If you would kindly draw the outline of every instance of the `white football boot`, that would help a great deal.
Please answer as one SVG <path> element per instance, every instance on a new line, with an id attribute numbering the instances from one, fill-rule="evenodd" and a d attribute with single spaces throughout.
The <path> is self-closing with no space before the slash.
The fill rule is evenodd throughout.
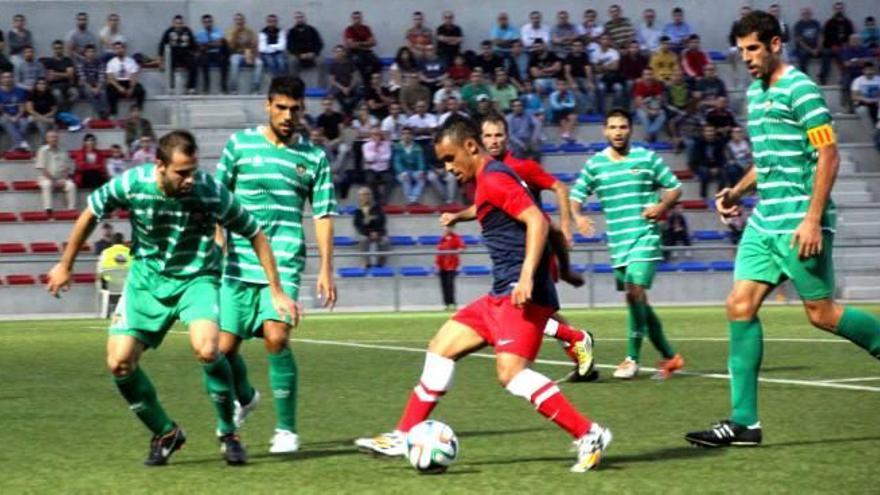
<path id="1" fill-rule="evenodd" d="M 632 358 L 627 357 L 624 361 L 620 363 L 612 375 L 616 378 L 623 379 L 631 379 L 635 377 L 638 373 L 639 369 L 638 363 L 631 359 Z"/>
<path id="2" fill-rule="evenodd" d="M 275 429 L 275 433 L 270 442 L 271 443 L 269 451 L 272 454 L 289 454 L 297 452 L 300 447 L 299 435 L 288 430 Z"/>
<path id="3" fill-rule="evenodd" d="M 261 397 L 261 396 L 258 390 L 254 389 L 254 395 L 251 401 L 247 404 L 242 406 L 238 400 L 234 401 L 234 423 L 237 429 L 242 427 L 248 415 L 258 407 Z"/>
<path id="4" fill-rule="evenodd" d="M 354 443 L 362 451 L 393 457 L 402 456 L 406 456 L 406 451 L 405 440 L 406 436 L 403 432 L 395 430 L 395 431 L 383 434 L 370 438 L 357 438 Z"/>
<path id="5" fill-rule="evenodd" d="M 610 429 L 603 427 L 596 423 L 593 423 L 589 431 L 579 439 L 574 442 L 577 449 L 578 456 L 577 461 L 570 469 L 571 472 L 581 473 L 591 470 L 596 469 L 613 438 Z"/>

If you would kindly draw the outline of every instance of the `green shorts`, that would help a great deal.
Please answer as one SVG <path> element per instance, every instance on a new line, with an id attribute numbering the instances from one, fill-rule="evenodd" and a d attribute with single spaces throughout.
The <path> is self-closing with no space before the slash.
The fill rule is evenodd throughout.
<path id="1" fill-rule="evenodd" d="M 216 276 L 203 276 L 184 282 L 186 286 L 170 298 L 157 298 L 148 288 L 136 288 L 127 283 L 117 306 L 109 331 L 109 335 L 129 335 L 151 348 L 158 348 L 170 328 L 179 320 L 187 324 L 200 320 L 207 320 L 217 323 L 219 318 L 218 295 L 218 282 Z"/>
<path id="2" fill-rule="evenodd" d="M 735 265 L 734 279 L 764 282 L 775 286 L 787 279 L 791 280 L 800 297 L 805 300 L 825 299 L 832 296 L 835 288 L 835 281 L 832 256 L 833 233 L 823 231 L 823 249 L 819 255 L 803 260 L 798 257 L 797 248 L 790 247 L 791 235 L 765 235 L 749 225 L 746 230 L 739 244 Z"/>
<path id="3" fill-rule="evenodd" d="M 618 291 L 624 291 L 627 283 L 637 285 L 650 290 L 656 271 L 656 261 L 635 261 L 621 267 L 614 268 L 614 275 L 616 283 L 616 287 Z"/>
<path id="4" fill-rule="evenodd" d="M 268 285 L 250 283 L 224 278 L 220 290 L 220 327 L 222 331 L 233 334 L 244 340 L 262 336 L 262 325 L 265 320 L 272 320 L 290 322 L 289 318 L 281 318 L 272 306 L 271 293 Z M 294 301 L 298 300 L 298 287 L 288 287 L 284 290 Z"/>

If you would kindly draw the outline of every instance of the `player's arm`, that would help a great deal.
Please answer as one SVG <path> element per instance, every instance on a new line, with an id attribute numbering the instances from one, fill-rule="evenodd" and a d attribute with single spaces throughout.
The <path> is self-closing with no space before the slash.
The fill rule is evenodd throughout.
<path id="1" fill-rule="evenodd" d="M 71 232 L 60 261 L 52 268 L 48 274 L 48 279 L 47 290 L 54 296 L 58 297 L 59 290 L 65 291 L 69 290 L 70 274 L 77 256 L 83 244 L 93 231 L 97 223 L 97 218 L 90 207 L 86 207 L 78 218 Z"/>
<path id="2" fill-rule="evenodd" d="M 807 213 L 804 219 L 792 236 L 791 245 L 798 245 L 798 253 L 801 258 L 807 258 L 817 255 L 822 252 L 823 244 L 821 225 L 822 215 L 828 203 L 831 191 L 839 169 L 839 154 L 836 144 L 831 144 L 818 148 L 818 159 L 813 188 Z"/>
<path id="3" fill-rule="evenodd" d="M 476 205 L 471 205 L 467 208 L 455 213 L 443 213 L 440 217 L 440 222 L 442 226 L 451 226 L 457 224 L 455 223 L 472 221 L 476 219 Z"/>
<path id="4" fill-rule="evenodd" d="M 290 317 L 292 321 L 292 326 L 297 327 L 300 316 L 300 312 L 296 306 L 296 303 L 283 291 L 277 269 L 276 261 L 272 252 L 271 245 L 268 239 L 262 231 L 258 230 L 256 235 L 252 235 L 249 240 L 254 251 L 264 272 L 269 285 L 273 305 L 278 314 L 283 318 Z"/>
<path id="5" fill-rule="evenodd" d="M 731 188 L 724 188 L 716 194 L 715 199 L 716 210 L 723 220 L 737 216 L 741 213 L 741 207 L 740 202 L 742 198 L 755 190 L 757 186 L 757 176 L 756 167 L 752 166 L 735 186 Z"/>
<path id="6" fill-rule="evenodd" d="M 333 217 L 336 213 L 337 201 L 329 163 L 324 155 L 319 165 L 314 185 L 311 192 L 310 202 L 313 210 L 316 239 L 318 245 L 320 260 L 320 268 L 316 286 L 318 297 L 323 300 L 323 307 L 333 309 L 337 298 L 336 288 L 333 278 Z"/>
<path id="7" fill-rule="evenodd" d="M 570 211 L 574 220 L 576 227 L 581 234 L 589 236 L 594 234 L 594 223 L 590 218 L 582 213 L 582 206 L 591 193 L 592 178 L 587 169 L 587 165 L 585 165 L 574 185 L 570 194 Z"/>
<path id="8" fill-rule="evenodd" d="M 567 244 L 570 248 L 573 244 L 572 217 L 572 210 L 568 187 L 563 182 L 556 180 L 551 188 L 557 198 L 557 202 L 559 207 L 560 221 L 560 228 Z"/>
<path id="9" fill-rule="evenodd" d="M 669 211 L 675 203 L 677 203 L 682 194 L 681 187 L 670 189 L 665 189 L 661 195 L 660 202 L 650 206 L 643 211 L 643 217 L 651 221 L 655 222 L 659 220 L 665 212 Z"/>
<path id="10" fill-rule="evenodd" d="M 525 255 L 519 279 L 511 295 L 513 304 L 520 307 L 531 300 L 534 276 L 543 253 L 549 229 L 549 223 L 544 215 L 537 206 L 533 205 L 520 212 L 516 219 L 526 225 L 526 238 Z"/>

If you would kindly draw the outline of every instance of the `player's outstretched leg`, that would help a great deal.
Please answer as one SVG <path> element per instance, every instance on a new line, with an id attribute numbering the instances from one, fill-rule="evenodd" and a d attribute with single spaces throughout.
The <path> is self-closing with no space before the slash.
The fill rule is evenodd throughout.
<path id="1" fill-rule="evenodd" d="M 275 432 L 270 442 L 270 453 L 277 454 L 290 454 L 299 450 L 300 444 L 297 427 L 298 375 L 298 367 L 293 353 L 289 346 L 289 327 L 287 323 L 267 319 L 263 324 L 265 344 L 268 352 L 269 374 L 269 379 L 276 416 Z"/>
<path id="2" fill-rule="evenodd" d="M 663 330 L 662 323 L 652 307 L 646 301 L 645 305 L 646 309 L 646 317 L 647 331 L 649 339 L 663 358 L 658 364 L 658 372 L 652 377 L 656 379 L 667 379 L 675 372 L 681 370 L 684 366 L 684 360 L 680 354 L 676 353 L 674 349 L 667 339 Z"/>
<path id="3" fill-rule="evenodd" d="M 594 358 L 593 353 L 594 339 L 590 332 L 572 328 L 558 313 L 548 320 L 544 330 L 544 334 L 559 341 L 566 353 L 576 366 L 571 378 L 572 381 L 592 381 L 596 379 L 598 374 L 594 369 Z"/>
<path id="4" fill-rule="evenodd" d="M 644 298 L 644 290 L 640 287 L 630 284 L 626 284 L 626 299 L 628 310 L 628 333 L 627 354 L 625 358 L 618 366 L 613 374 L 614 378 L 631 379 L 638 375 L 640 354 L 643 339 L 647 325 L 647 310 Z"/>
<path id="5" fill-rule="evenodd" d="M 880 359 L 880 320 L 872 314 L 852 306 L 837 306 L 829 299 L 821 300 L 805 301 L 806 310 L 811 323 L 819 328 L 833 332 L 847 339 L 866 351 L 875 358 Z"/>
<path id="6" fill-rule="evenodd" d="M 225 355 L 229 363 L 233 378 L 234 406 L 234 423 L 237 428 L 241 428 L 245 422 L 248 415 L 256 409 L 260 401 L 260 394 L 251 384 L 248 377 L 247 366 L 239 351 L 242 340 L 237 335 L 221 330 L 219 341 L 220 352 Z"/>

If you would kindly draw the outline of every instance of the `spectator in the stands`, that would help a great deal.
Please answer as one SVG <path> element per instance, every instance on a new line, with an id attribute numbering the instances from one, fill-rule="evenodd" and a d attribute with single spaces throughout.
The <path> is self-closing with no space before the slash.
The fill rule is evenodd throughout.
<path id="1" fill-rule="evenodd" d="M 800 19 L 794 26 L 794 53 L 798 61 L 798 68 L 809 76 L 809 65 L 811 59 L 820 59 L 822 55 L 822 27 L 820 23 L 813 18 L 812 8 L 804 6 L 801 10 L 801 15 Z"/>
<path id="2" fill-rule="evenodd" d="M 620 53 L 613 47 L 610 35 L 604 34 L 601 38 L 600 49 L 596 51 L 593 61 L 593 68 L 596 79 L 596 105 L 598 113 L 605 114 L 605 98 L 607 94 L 612 93 L 614 107 L 623 107 L 628 97 L 626 93 L 626 81 L 619 70 L 620 60 Z"/>
<path id="3" fill-rule="evenodd" d="M 426 46 L 433 44 L 433 35 L 432 30 L 424 25 L 424 15 L 419 11 L 415 11 L 412 16 L 412 26 L 405 32 L 405 38 L 407 45 L 413 53 L 417 60 L 421 60 L 424 56 Z"/>
<path id="4" fill-rule="evenodd" d="M 745 174 L 751 168 L 753 161 L 751 143 L 745 138 L 745 133 L 742 127 L 737 125 L 732 128 L 730 140 L 727 143 L 725 151 L 726 161 L 726 177 L 730 184 L 736 184 Z"/>
<path id="5" fill-rule="evenodd" d="M 473 62 L 474 69 L 478 68 L 481 69 L 484 75 L 491 79 L 495 73 L 495 69 L 499 67 L 503 67 L 504 63 L 503 58 L 492 50 L 492 43 L 488 40 L 484 40 L 481 44 L 480 52 Z"/>
<path id="6" fill-rule="evenodd" d="M 72 59 L 64 55 L 64 43 L 60 40 L 55 40 L 52 44 L 52 56 L 42 60 L 46 70 L 46 78 L 48 82 L 50 90 L 57 102 L 61 111 L 69 111 L 74 102 L 78 99 L 79 95 L 76 84 L 76 76 L 74 63 Z"/>
<path id="7" fill-rule="evenodd" d="M 369 128 L 369 138 L 362 148 L 364 167 L 367 184 L 373 192 L 378 204 L 383 205 L 387 204 L 390 199 L 394 180 L 391 165 L 391 145 L 377 125 Z"/>
<path id="8" fill-rule="evenodd" d="M 0 75 L 0 108 L 2 108 L 2 116 L 0 120 L 4 133 L 10 138 L 14 149 L 29 151 L 30 147 L 26 139 L 29 122 L 25 107 L 28 95 L 26 90 L 14 84 L 13 73 L 5 72 Z"/>
<path id="9" fill-rule="evenodd" d="M 20 14 L 13 15 L 13 28 L 7 34 L 7 41 L 11 61 L 16 67 L 23 60 L 22 53 L 25 46 L 34 46 L 34 39 L 31 31 L 26 28 L 26 19 L 24 15 Z"/>
<path id="10" fill-rule="evenodd" d="M 670 120 L 686 112 L 686 108 L 693 99 L 694 104 L 698 103 L 689 85 L 684 81 L 684 77 L 680 71 L 674 72 L 671 80 L 666 85 L 666 99 L 668 115 L 668 119 Z"/>
<path id="11" fill-rule="evenodd" d="M 435 92 L 432 98 L 432 102 L 436 113 L 441 112 L 444 108 L 445 102 L 451 97 L 455 97 L 457 100 L 461 98 L 460 90 L 455 86 L 454 80 L 450 77 L 444 77 L 442 81 L 442 87 Z"/>
<path id="12" fill-rule="evenodd" d="M 170 48 L 171 67 L 167 70 L 185 69 L 187 73 L 186 89 L 189 94 L 195 93 L 197 72 L 198 68 L 195 61 L 196 45 L 195 36 L 189 27 L 185 23 L 182 15 L 174 15 L 171 26 L 164 32 L 159 44 L 158 52 L 159 60 L 162 61 L 160 65 L 164 67 L 166 47 Z"/>
<path id="13" fill-rule="evenodd" d="M 44 65 L 40 61 L 36 59 L 33 47 L 25 46 L 22 52 L 22 61 L 19 65 L 15 66 L 15 81 L 18 86 L 28 91 L 32 90 L 37 79 L 46 77 L 46 70 Z"/>
<path id="14" fill-rule="evenodd" d="M 680 113 L 670 113 L 671 117 L 669 119 L 670 125 L 669 127 L 676 153 L 685 151 L 689 157 L 696 141 L 701 136 L 703 127 L 703 117 L 695 99 L 689 99 Z M 668 109 L 673 108 L 669 105 Z M 668 95 L 673 93 L 667 92 Z"/>
<path id="15" fill-rule="evenodd" d="M 33 91 L 29 93 L 26 105 L 26 111 L 32 125 L 36 127 L 39 133 L 41 143 L 45 140 L 47 131 L 56 127 L 55 121 L 59 108 L 58 104 L 54 96 L 50 90 L 48 83 L 45 78 L 39 78 L 36 83 Z"/>
<path id="16" fill-rule="evenodd" d="M 663 243 L 664 247 L 674 247 L 680 245 L 691 247 L 691 241 L 687 220 L 683 214 L 682 206 L 677 202 L 669 213 L 666 220 L 666 226 L 663 233 Z M 678 257 L 678 251 L 663 250 L 664 260 L 674 259 Z M 685 250 L 685 254 L 689 259 L 691 255 L 689 250 Z"/>
<path id="17" fill-rule="evenodd" d="M 584 11 L 582 23 L 580 27 L 585 43 L 588 48 L 588 51 L 592 51 L 593 45 L 598 46 L 601 37 L 604 33 L 604 27 L 598 20 L 598 14 L 595 9 L 589 8 Z"/>
<path id="18" fill-rule="evenodd" d="M 709 57 L 701 48 L 699 35 L 693 34 L 687 38 L 687 48 L 681 53 L 681 67 L 686 79 L 693 84 L 698 80 L 704 76 L 705 69 L 710 63 Z"/>
<path id="19" fill-rule="evenodd" d="M 484 82 L 482 70 L 474 70 L 471 74 L 468 84 L 464 85 L 461 90 L 461 97 L 467 108 L 467 110 L 471 112 L 476 111 L 478 97 L 484 95 L 491 98 L 491 92 L 488 86 Z"/>
<path id="20" fill-rule="evenodd" d="M 363 24 L 363 14 L 359 11 L 354 11 L 351 15 L 351 24 L 344 30 L 343 37 L 345 47 L 348 51 L 353 63 L 357 68 L 361 75 L 363 80 L 368 80 L 369 75 L 375 72 L 381 71 L 381 63 L 373 51 L 376 41 L 372 32 L 368 25 Z"/>
<path id="21" fill-rule="evenodd" d="M 114 44 L 117 42 L 128 44 L 128 39 L 120 32 L 120 16 L 115 13 L 109 13 L 106 19 L 106 22 L 99 32 L 102 54 L 101 58 L 106 61 L 111 59 L 115 55 Z"/>
<path id="22" fill-rule="evenodd" d="M 278 18 L 276 14 L 271 14 L 266 17 L 266 25 L 260 32 L 258 36 L 258 49 L 263 65 L 273 77 L 287 75 L 288 71 L 287 38 L 283 30 L 279 26 Z"/>
<path id="23" fill-rule="evenodd" d="M 459 253 L 465 249 L 465 244 L 461 237 L 455 233 L 453 225 L 448 225 L 444 227 L 443 235 L 437 246 L 437 250 L 441 252 L 436 255 L 436 267 L 441 283 L 441 288 L 443 296 L 443 302 L 446 310 L 450 311 L 456 309 L 455 286 L 455 279 L 460 263 L 460 258 Z"/>
<path id="24" fill-rule="evenodd" d="M 156 147 L 155 140 L 150 135 L 144 135 L 139 139 L 137 148 L 134 151 L 131 156 L 131 162 L 136 165 L 151 163 L 155 162 L 157 149 Z"/>
<path id="25" fill-rule="evenodd" d="M 700 178 L 700 195 L 704 200 L 708 198 L 708 187 L 710 182 L 716 182 L 718 192 L 727 184 L 725 177 L 725 143 L 713 125 L 705 124 L 702 130 L 702 135 L 695 140 L 693 147 L 688 158 L 688 164 L 691 170 Z"/>
<path id="26" fill-rule="evenodd" d="M 4 54 L 0 51 L 0 72 L 14 72 L 15 66 L 12 62 L 8 60 Z"/>
<path id="27" fill-rule="evenodd" d="M 529 60 L 529 70 L 535 89 L 542 95 L 549 95 L 555 88 L 555 81 L 563 75 L 562 68 L 562 62 L 553 51 L 547 49 L 544 41 L 540 39 L 536 39 L 533 43 Z"/>
<path id="28" fill-rule="evenodd" d="M 505 114 L 509 113 L 511 109 L 510 105 L 512 101 L 518 98 L 518 92 L 516 87 L 510 83 L 508 74 L 500 67 L 496 69 L 495 80 L 495 84 L 490 86 L 491 97 L 495 105 L 497 110 Z"/>
<path id="29" fill-rule="evenodd" d="M 328 140 L 330 146 L 336 149 L 342 142 L 342 138 L 343 124 L 345 120 L 345 116 L 334 109 L 334 102 L 333 98 L 328 96 L 322 99 L 321 104 L 322 108 L 322 112 L 316 119 L 317 127 L 321 129 L 325 138 Z"/>
<path id="30" fill-rule="evenodd" d="M 541 151 L 540 153 L 542 130 L 542 122 L 535 117 L 525 112 L 525 108 L 521 99 L 517 99 L 511 102 L 511 112 L 506 118 L 509 136 L 508 146 L 514 156 L 521 158 L 527 158 L 535 160 L 540 160 Z"/>
<path id="31" fill-rule="evenodd" d="M 434 155 L 433 148 L 433 134 L 438 125 L 437 118 L 435 114 L 429 112 L 429 99 L 422 99 L 415 102 L 414 111 L 407 119 L 407 125 L 413 132 L 415 141 L 423 147 L 426 161 L 432 164 Z"/>
<path id="32" fill-rule="evenodd" d="M 201 71 L 202 79 L 203 93 L 208 94 L 210 90 L 210 68 L 219 67 L 221 81 L 220 85 L 222 93 L 228 93 L 228 82 L 229 52 L 226 39 L 224 39 L 222 31 L 214 26 L 213 17 L 209 14 L 204 14 L 201 18 L 203 29 L 195 34 L 198 50 L 197 64 Z"/>
<path id="33" fill-rule="evenodd" d="M 473 70 L 467 64 L 464 54 L 455 55 L 452 65 L 447 70 L 447 78 L 453 81 L 457 85 L 462 86 L 467 83 Z"/>
<path id="34" fill-rule="evenodd" d="M 369 108 L 364 104 L 360 104 L 356 109 L 350 123 L 350 132 L 345 134 L 352 137 L 352 148 L 356 171 L 359 173 L 364 170 L 364 163 L 363 146 L 370 140 L 372 128 L 380 125 L 380 121 L 369 112 Z"/>
<path id="35" fill-rule="evenodd" d="M 338 44 L 333 50 L 334 56 L 333 61 L 329 63 L 327 70 L 330 93 L 334 96 L 339 103 L 344 114 L 350 116 L 360 100 L 360 75 L 355 65 L 349 58 L 344 47 Z"/>
<path id="36" fill-rule="evenodd" d="M 872 16 L 867 16 L 864 21 L 864 26 L 862 30 L 859 34 L 863 44 L 867 47 L 875 52 L 875 55 L 879 55 L 876 50 L 880 47 L 880 29 L 876 24 L 876 19 Z"/>
<path id="37" fill-rule="evenodd" d="M 420 67 L 412 52 L 409 48 L 404 46 L 398 49 L 393 62 L 389 67 L 389 87 L 396 95 L 404 85 L 404 75 L 418 72 Z"/>
<path id="38" fill-rule="evenodd" d="M 571 51 L 563 62 L 563 74 L 571 89 L 576 92 L 576 96 L 579 104 L 579 109 L 581 113 L 589 112 L 591 113 L 595 111 L 593 99 L 595 88 L 593 81 L 592 68 L 582 40 L 578 39 L 572 43 Z"/>
<path id="39" fill-rule="evenodd" d="M 403 114 L 399 103 L 393 100 L 389 105 L 389 110 L 388 114 L 381 122 L 381 130 L 385 133 L 386 139 L 397 142 L 400 139 L 402 130 L 407 124 L 407 115 Z"/>
<path id="40" fill-rule="evenodd" d="M 347 198 L 350 188 L 354 181 L 354 177 L 353 170 L 348 166 L 347 156 L 337 153 L 331 146 L 320 127 L 314 127 L 309 132 L 309 140 L 315 146 L 324 151 L 330 166 L 333 177 L 333 181 L 336 194 L 341 199 Z"/>
<path id="41" fill-rule="evenodd" d="M 560 137 L 566 141 L 575 141 L 574 133 L 577 120 L 576 108 L 577 102 L 574 92 L 568 87 L 567 82 L 563 79 L 556 79 L 556 89 L 550 95 L 548 100 L 551 123 L 559 125 L 560 129 Z"/>
<path id="42" fill-rule="evenodd" d="M 246 24 L 246 17 L 241 13 L 236 13 L 233 17 L 233 26 L 226 31 L 225 37 L 229 52 L 229 90 L 234 93 L 238 90 L 239 73 L 242 66 L 253 68 L 251 79 L 250 92 L 254 94 L 258 93 L 262 79 L 263 62 L 258 55 L 258 37 Z"/>
<path id="43" fill-rule="evenodd" d="M 54 191 L 64 191 L 66 200 L 66 209 L 75 211 L 76 207 L 77 186 L 71 179 L 74 170 L 68 155 L 59 145 L 59 136 L 57 131 L 49 130 L 45 136 L 45 144 L 40 147 L 37 153 L 35 167 L 38 173 L 37 181 L 41 191 L 43 207 L 46 212 L 51 214 L 53 210 L 52 195 Z"/>
<path id="44" fill-rule="evenodd" d="M 545 110 L 543 101 L 540 96 L 536 93 L 530 80 L 525 80 L 522 85 L 522 90 L 520 93 L 520 98 L 524 105 L 526 113 L 540 119 L 544 119 Z"/>
<path id="45" fill-rule="evenodd" d="M 119 98 L 134 99 L 139 107 L 143 108 L 145 97 L 145 92 L 138 80 L 140 68 L 133 58 L 127 56 L 125 43 L 117 42 L 115 46 L 116 56 L 106 64 L 107 80 L 107 96 L 111 115 L 117 115 Z"/>
<path id="46" fill-rule="evenodd" d="M 324 44 L 319 32 L 316 28 L 308 24 L 305 13 L 297 10 L 294 14 L 294 25 L 287 33 L 286 44 L 287 50 L 290 55 L 290 65 L 292 73 L 298 73 L 304 69 L 319 68 L 319 85 L 323 85 L 322 76 L 322 70 L 323 62 L 321 56 Z"/>
<path id="47" fill-rule="evenodd" d="M 408 115 L 413 114 L 416 110 L 416 104 L 420 101 L 430 101 L 432 96 L 430 90 L 422 84 L 419 79 L 419 75 L 415 73 L 404 74 L 404 85 L 399 94 L 399 100 L 402 110 Z"/>
<path id="48" fill-rule="evenodd" d="M 107 74 L 105 65 L 97 56 L 97 51 L 95 46 L 88 46 L 85 50 L 83 60 L 77 63 L 76 69 L 81 97 L 88 102 L 92 106 L 93 112 L 98 118 L 105 119 L 108 115 L 108 103 L 106 95 Z"/>
<path id="49" fill-rule="evenodd" d="M 660 48 L 654 53 L 651 56 L 649 64 L 654 71 L 656 77 L 665 83 L 671 82 L 674 73 L 680 73 L 678 56 L 671 48 L 671 42 L 668 36 L 662 36 L 660 39 Z"/>
<path id="50" fill-rule="evenodd" d="M 436 51 L 447 66 L 451 65 L 454 59 L 461 51 L 461 47 L 464 37 L 462 29 L 455 23 L 455 18 L 453 12 L 447 10 L 442 13 L 443 22 L 436 28 Z"/>
<path id="51" fill-rule="evenodd" d="M 640 47 L 644 55 L 649 56 L 660 48 L 660 41 L 663 31 L 656 23 L 656 11 L 652 8 L 648 8 L 643 11 L 643 21 L 636 30 L 636 39 L 639 43 Z"/>
<path id="52" fill-rule="evenodd" d="M 112 223 L 106 222 L 101 225 L 101 237 L 95 242 L 94 246 L 95 254 L 99 255 L 106 249 L 110 247 L 114 244 L 114 236 L 116 235 Z"/>
<path id="53" fill-rule="evenodd" d="M 427 165 L 425 161 L 423 147 L 414 141 L 413 130 L 409 127 L 404 127 L 401 132 L 401 140 L 393 146 L 392 156 L 394 173 L 403 190 L 406 201 L 410 204 L 419 204 L 426 184 Z"/>
<path id="54" fill-rule="evenodd" d="M 471 118 L 477 121 L 495 112 L 493 101 L 489 95 L 479 95 L 477 98 L 477 108 L 470 112 Z"/>
<path id="55" fill-rule="evenodd" d="M 656 142 L 660 132 L 663 128 L 666 121 L 665 104 L 665 88 L 663 82 L 655 78 L 651 68 L 646 67 L 641 78 L 636 83 L 633 91 L 637 120 L 644 130 L 646 141 L 650 143 Z"/>
<path id="56" fill-rule="evenodd" d="M 631 94 L 637 80 L 643 76 L 643 71 L 649 64 L 649 60 L 641 51 L 638 41 L 631 41 L 626 50 L 621 52 L 619 67 L 620 72 L 625 82 L 625 86 L 624 90 L 627 97 Z M 628 108 L 628 101 L 625 107 Z"/>
<path id="57" fill-rule="evenodd" d="M 142 116 L 142 109 L 136 104 L 132 104 L 129 109 L 129 116 L 124 120 L 125 143 L 131 153 L 138 146 L 142 137 L 149 136 L 154 142 L 157 138 L 153 128 L 151 121 Z"/>
<path id="58" fill-rule="evenodd" d="M 819 81 L 820 85 L 826 85 L 830 71 L 830 64 L 833 59 L 843 73 L 843 65 L 842 52 L 849 41 L 851 35 L 855 33 L 855 28 L 853 22 L 845 15 L 845 4 L 841 1 L 833 3 L 833 16 L 824 24 L 822 39 L 823 43 L 822 62 L 819 77 Z"/>
<path id="59" fill-rule="evenodd" d="M 559 58 L 563 58 L 570 52 L 572 43 L 581 36 L 578 26 L 570 22 L 568 11 L 562 10 L 557 13 L 557 23 L 552 27 L 549 40 L 545 39 L 544 42 L 550 41 L 550 48 Z"/>
<path id="60" fill-rule="evenodd" d="M 518 85 L 520 89 L 523 82 L 531 79 L 529 71 L 529 64 L 530 54 L 524 51 L 521 40 L 517 39 L 512 44 L 510 51 L 503 59 L 504 67 L 513 81 Z"/>
<path id="61" fill-rule="evenodd" d="M 495 51 L 501 55 L 507 55 L 510 51 L 514 41 L 521 41 L 521 37 L 519 29 L 515 26 L 510 24 L 507 12 L 500 12 L 497 17 L 497 21 L 490 31 L 490 37 Z"/>
<path id="62" fill-rule="evenodd" d="M 358 245 L 361 251 L 365 253 L 378 252 L 384 252 L 390 250 L 390 243 L 387 237 L 386 224 L 386 217 L 381 204 L 374 200 L 374 195 L 370 188 L 363 187 L 358 190 L 358 207 L 354 215 L 354 225 L 359 237 Z M 385 266 L 386 256 L 368 255 L 363 259 L 366 268 Z"/>
<path id="63" fill-rule="evenodd" d="M 533 43 L 538 39 L 544 41 L 548 41 L 551 39 L 550 32 L 550 28 L 546 25 L 542 23 L 542 14 L 538 11 L 532 11 L 529 15 L 530 22 L 524 25 L 520 30 L 522 43 L 523 42 L 524 49 L 531 50 Z"/>
<path id="64" fill-rule="evenodd" d="M 671 45 L 670 47 L 674 52 L 679 53 L 684 50 L 688 39 L 694 32 L 689 24 L 685 20 L 684 10 L 679 7 L 674 7 L 671 12 L 672 18 L 672 22 L 666 24 L 663 31 L 664 35 L 670 38 Z"/>
<path id="65" fill-rule="evenodd" d="M 782 17 L 781 8 L 778 3 L 774 3 L 767 8 L 767 12 L 777 19 L 780 28 L 782 45 L 782 52 L 784 56 L 787 56 L 790 50 L 788 45 L 791 40 L 791 31 L 789 25 L 785 23 Z"/>
<path id="66" fill-rule="evenodd" d="M 101 46 L 101 40 L 94 34 L 88 30 L 88 24 L 89 18 L 87 13 L 83 12 L 76 13 L 76 27 L 68 32 L 66 39 L 68 55 L 76 61 L 80 61 L 84 56 L 85 47 L 89 45 L 93 45 L 97 47 Z"/>
<path id="67" fill-rule="evenodd" d="M 458 115 L 464 117 L 469 117 L 468 113 L 461 108 L 461 98 L 454 96 L 450 96 L 445 100 L 443 108 L 444 108 L 444 113 L 438 115 L 438 126 L 442 126 L 447 119 L 453 115 Z"/>
<path id="68" fill-rule="evenodd" d="M 424 55 L 420 64 L 419 77 L 421 83 L 428 88 L 432 95 L 440 88 L 442 81 L 446 76 L 447 68 L 446 62 L 437 55 L 434 45 L 426 45 L 424 48 Z"/>
<path id="69" fill-rule="evenodd" d="M 74 181 L 79 188 L 84 188 L 93 189 L 99 187 L 105 183 L 108 179 L 106 167 L 106 158 L 97 148 L 97 141 L 94 134 L 89 133 L 84 136 L 82 148 L 72 151 L 71 155 L 75 165 L 74 176 Z"/>
<path id="70" fill-rule="evenodd" d="M 389 105 L 395 101 L 391 92 L 384 84 L 381 73 L 372 73 L 370 83 L 366 90 L 365 97 L 365 101 L 371 112 L 377 119 L 384 119 L 388 114 Z"/>
<path id="71" fill-rule="evenodd" d="M 851 97 L 850 89 L 853 81 L 861 75 L 863 67 L 866 63 L 872 62 L 874 56 L 869 49 L 862 44 L 858 34 L 852 34 L 848 43 L 841 51 L 841 57 L 843 64 L 843 71 L 841 81 L 841 102 L 845 109 L 850 113 L 854 113 L 853 103 Z"/>
<path id="72" fill-rule="evenodd" d="M 737 33 L 741 22 L 746 16 L 750 14 L 752 10 L 750 6 L 746 5 L 740 7 L 739 11 L 740 17 L 732 22 L 728 35 L 728 52 L 726 57 L 731 69 L 733 78 L 732 81 L 735 87 L 739 87 L 741 83 L 741 79 L 738 69 L 741 59 L 741 55 L 737 43 Z"/>
<path id="73" fill-rule="evenodd" d="M 715 128 L 720 137 L 725 141 L 729 138 L 731 129 L 737 125 L 735 116 L 728 106 L 728 99 L 722 95 L 715 98 L 713 106 L 706 115 L 706 122 Z"/>
<path id="74" fill-rule="evenodd" d="M 629 18 L 622 16 L 622 9 L 620 5 L 614 4 L 609 7 L 609 15 L 610 19 L 604 24 L 604 31 L 610 36 L 615 47 L 622 51 L 628 48 L 631 42 L 636 41 L 636 30 Z"/>
<path id="75" fill-rule="evenodd" d="M 694 86 L 694 97 L 700 100 L 700 106 L 704 109 L 709 109 L 714 106 L 715 102 L 718 97 L 727 97 L 727 91 L 725 83 L 717 74 L 717 69 L 715 64 L 711 63 L 704 68 L 704 77 L 697 80 Z"/>
<path id="76" fill-rule="evenodd" d="M 866 125 L 868 129 L 872 129 L 877 125 L 878 105 L 880 102 L 880 77 L 878 77 L 876 65 L 872 62 L 864 63 L 862 75 L 854 79 L 851 85 L 851 91 L 852 99 L 855 111 Z"/>
<path id="77" fill-rule="evenodd" d="M 110 147 L 111 155 L 107 158 L 106 165 L 107 174 L 111 179 L 120 175 L 126 171 L 129 167 L 129 162 L 124 153 L 122 147 L 118 144 L 114 144 Z"/>

